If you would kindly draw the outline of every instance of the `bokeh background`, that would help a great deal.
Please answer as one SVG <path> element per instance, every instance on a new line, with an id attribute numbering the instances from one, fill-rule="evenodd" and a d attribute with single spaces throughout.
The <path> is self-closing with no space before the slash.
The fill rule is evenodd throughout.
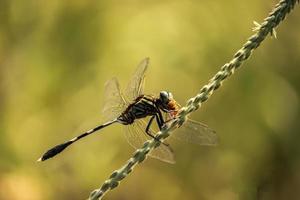
<path id="1" fill-rule="evenodd" d="M 45 150 L 101 123 L 101 108 L 103 104 L 104 82 L 114 76 L 118 77 L 122 85 L 126 85 L 137 64 L 145 57 L 151 57 L 151 65 L 147 74 L 146 92 L 155 94 L 162 90 L 171 90 L 179 103 L 184 104 L 188 98 L 193 96 L 235 52 L 252 33 L 253 20 L 260 22 L 278 1 L 272 0 L 265 1 L 255 0 L 249 2 L 234 0 L 201 1 L 197 0 L 135 1 L 96 1 L 76 0 L 70 1 L 0 0 L 0 200 L 77 200 L 86 199 L 91 191 L 100 186 L 110 173 L 124 164 L 134 151 L 124 138 L 121 124 L 110 127 L 76 144 L 54 159 L 41 163 L 35 162 Z M 135 199 L 152 200 L 162 199 L 169 200 L 205 200 L 300 199 L 300 106 L 300 43 L 299 8 L 297 8 L 277 30 L 278 39 L 268 38 L 247 62 L 191 117 L 203 122 L 217 131 L 221 143 L 216 147 L 203 147 L 170 140 L 175 150 L 177 163 L 173 166 L 150 158 L 140 165 L 125 179 L 117 189 L 110 192 L 104 199 L 123 200 Z"/>

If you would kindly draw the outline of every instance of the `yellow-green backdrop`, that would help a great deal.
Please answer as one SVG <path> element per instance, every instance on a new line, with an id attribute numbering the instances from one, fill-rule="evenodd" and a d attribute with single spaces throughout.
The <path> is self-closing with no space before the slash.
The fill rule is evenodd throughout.
<path id="1" fill-rule="evenodd" d="M 124 86 L 141 59 L 150 56 L 151 62 L 147 75 L 146 92 L 155 94 L 162 90 L 170 90 L 181 104 L 196 93 L 234 53 L 252 33 L 253 21 L 261 22 L 277 1 L 200 0 L 106 1 L 77 0 L 71 1 L 0 0 L 0 192 L 0 200 L 77 200 L 86 199 L 91 191 L 100 185 L 112 171 L 123 165 L 133 152 L 122 135 L 123 129 L 120 124 L 110 127 L 76 144 L 54 159 L 41 163 L 34 162 L 47 149 L 101 123 L 101 109 L 103 102 L 103 87 L 106 80 L 116 75 Z M 220 143 L 217 147 L 203 147 L 170 140 L 176 153 L 177 164 L 171 165 L 150 159 L 138 166 L 130 176 L 124 180 L 118 188 L 106 195 L 105 199 L 122 200 L 182 200 L 206 200 L 299 199 L 300 193 L 300 107 L 300 42 L 299 7 L 277 29 L 278 39 L 268 38 L 249 60 L 192 117 L 207 124 L 219 133 Z"/>

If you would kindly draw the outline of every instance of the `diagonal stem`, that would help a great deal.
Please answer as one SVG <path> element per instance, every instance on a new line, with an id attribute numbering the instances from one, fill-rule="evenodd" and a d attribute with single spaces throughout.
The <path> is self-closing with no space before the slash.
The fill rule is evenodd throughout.
<path id="1" fill-rule="evenodd" d="M 275 29 L 279 24 L 294 7 L 300 0 L 280 0 L 280 1 L 264 21 L 259 26 L 255 28 L 257 32 L 250 37 L 242 47 L 241 49 L 236 52 L 232 60 L 221 67 L 220 71 L 218 71 L 214 77 L 210 80 L 208 84 L 201 88 L 200 92 L 194 97 L 188 100 L 187 105 L 180 110 L 177 118 L 162 128 L 162 130 L 157 133 L 157 138 L 162 141 L 168 137 L 172 133 L 170 132 L 185 122 L 187 116 L 199 108 L 203 102 L 204 102 L 212 95 L 215 90 L 219 88 L 224 80 L 234 73 L 235 70 L 240 67 L 243 62 L 249 58 L 252 53 L 262 42 L 269 34 L 272 35 L 275 33 Z M 148 153 L 157 147 L 162 143 L 153 138 L 152 140 L 146 141 L 142 147 L 136 151 L 123 167 L 113 172 L 108 179 L 104 182 L 100 188 L 93 191 L 88 199 L 93 200 L 101 199 L 108 191 L 113 189 L 119 185 L 120 181 L 126 177 L 133 169 L 136 165 L 140 163 L 146 158 Z"/>

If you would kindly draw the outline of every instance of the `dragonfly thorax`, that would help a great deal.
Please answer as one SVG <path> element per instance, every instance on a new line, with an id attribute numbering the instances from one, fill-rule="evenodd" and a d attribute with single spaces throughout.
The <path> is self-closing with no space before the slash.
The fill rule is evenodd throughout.
<path id="1" fill-rule="evenodd" d="M 152 116 L 158 113 L 159 112 L 158 108 L 159 109 L 156 104 L 156 98 L 155 98 L 152 96 L 145 95 L 141 95 L 132 102 L 126 109 L 118 118 L 119 121 L 123 124 L 128 125 L 126 124 L 131 124 L 133 123 L 135 119 L 139 119 L 144 118 L 148 116 Z"/>

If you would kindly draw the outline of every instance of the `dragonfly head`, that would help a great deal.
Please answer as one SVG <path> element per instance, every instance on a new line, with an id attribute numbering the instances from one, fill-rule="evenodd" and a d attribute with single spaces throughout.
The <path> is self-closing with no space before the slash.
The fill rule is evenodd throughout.
<path id="1" fill-rule="evenodd" d="M 159 100 L 160 98 L 161 103 L 166 105 L 170 102 L 169 101 L 173 99 L 173 97 L 172 93 L 165 91 L 161 91 L 160 94 Z"/>
<path id="2" fill-rule="evenodd" d="M 176 101 L 173 98 L 173 97 L 172 93 L 165 91 L 161 91 L 158 99 L 158 104 L 159 108 L 163 110 L 165 112 L 177 112 L 178 108 Z"/>

